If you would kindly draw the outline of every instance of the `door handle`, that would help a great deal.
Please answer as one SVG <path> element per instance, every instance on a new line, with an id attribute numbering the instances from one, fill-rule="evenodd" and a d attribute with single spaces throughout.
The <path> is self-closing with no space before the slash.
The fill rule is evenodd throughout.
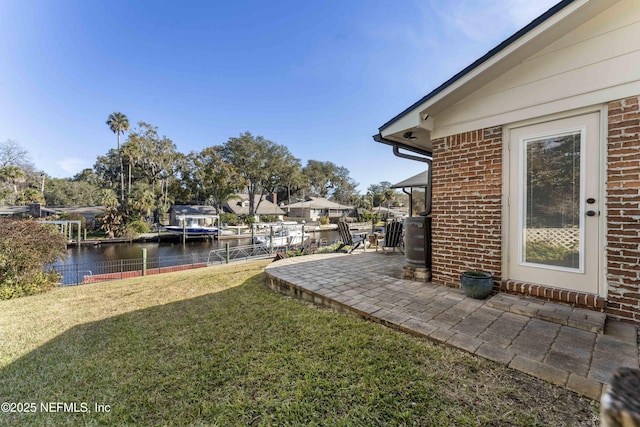
<path id="1" fill-rule="evenodd" d="M 592 210 L 590 210 L 586 212 L 586 215 L 591 217 L 596 215 L 596 212 Z"/>

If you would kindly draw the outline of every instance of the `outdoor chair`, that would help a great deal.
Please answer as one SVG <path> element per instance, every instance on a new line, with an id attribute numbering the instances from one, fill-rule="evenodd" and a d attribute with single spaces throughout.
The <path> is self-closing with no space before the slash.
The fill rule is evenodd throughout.
<path id="1" fill-rule="evenodd" d="M 362 244 L 363 244 L 367 234 L 361 233 L 351 233 L 351 232 L 347 223 L 343 221 L 339 221 L 337 225 L 338 225 L 338 231 L 340 235 L 340 239 L 341 243 L 335 252 L 341 251 L 343 247 L 348 246 L 350 247 L 348 253 L 350 253 Z"/>
<path id="2" fill-rule="evenodd" d="M 391 221 L 386 224 L 384 237 L 380 240 L 383 242 L 379 245 L 386 254 L 386 248 L 393 248 L 394 253 L 397 247 L 403 254 L 402 244 L 403 225 L 401 221 Z"/>

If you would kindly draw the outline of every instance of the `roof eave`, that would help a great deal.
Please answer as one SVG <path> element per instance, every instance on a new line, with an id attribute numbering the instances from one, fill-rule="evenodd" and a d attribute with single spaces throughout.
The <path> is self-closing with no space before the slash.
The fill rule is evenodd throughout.
<path id="1" fill-rule="evenodd" d="M 531 32 L 541 24 L 548 20 L 569 5 L 578 0 L 562 0 L 530 23 L 518 31 L 491 50 L 432 91 L 382 125 L 379 129 L 380 135 L 387 128 L 400 119 L 420 106 L 435 98 L 439 95 L 443 95 L 448 89 L 452 90 L 457 83 L 461 83 L 462 79 L 489 62 L 489 61 L 515 42 Z"/>

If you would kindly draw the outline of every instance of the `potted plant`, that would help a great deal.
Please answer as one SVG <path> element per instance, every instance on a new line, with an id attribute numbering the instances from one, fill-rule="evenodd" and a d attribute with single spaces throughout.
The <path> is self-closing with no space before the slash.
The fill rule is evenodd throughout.
<path id="1" fill-rule="evenodd" d="M 490 295 L 493 289 L 493 280 L 491 274 L 481 271 L 466 271 L 461 274 L 461 287 L 467 296 L 477 299 L 485 299 Z"/>

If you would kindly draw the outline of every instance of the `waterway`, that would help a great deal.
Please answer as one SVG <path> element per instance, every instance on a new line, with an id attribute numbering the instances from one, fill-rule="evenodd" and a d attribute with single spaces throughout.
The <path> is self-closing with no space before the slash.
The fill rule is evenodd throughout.
<path id="1" fill-rule="evenodd" d="M 133 259 L 137 259 L 142 257 L 142 248 L 146 249 L 148 258 L 157 257 L 164 258 L 196 254 L 194 255 L 206 254 L 215 249 L 224 248 L 226 242 L 231 246 L 247 245 L 251 244 L 251 238 L 246 239 L 218 240 L 188 240 L 184 245 L 180 242 L 146 243 L 104 243 L 97 245 L 82 245 L 79 247 L 72 245 L 67 249 L 67 257 L 62 263 L 67 265 L 74 264 L 84 264 Z"/>
<path id="2" fill-rule="evenodd" d="M 72 245 L 68 246 L 66 259 L 56 264 L 70 265 L 99 263 L 106 261 L 115 261 L 142 258 L 142 248 L 147 249 L 147 258 L 168 258 L 189 255 L 193 255 L 199 258 L 207 256 L 211 250 L 224 248 L 227 243 L 231 247 L 251 245 L 251 237 L 216 240 L 209 239 L 203 240 L 188 240 L 184 245 L 180 242 L 146 243 L 104 243 L 96 245 L 83 245 L 79 247 Z M 338 232 L 329 230 L 310 232 L 310 238 L 320 241 L 321 239 L 329 244 L 338 239 Z"/>

